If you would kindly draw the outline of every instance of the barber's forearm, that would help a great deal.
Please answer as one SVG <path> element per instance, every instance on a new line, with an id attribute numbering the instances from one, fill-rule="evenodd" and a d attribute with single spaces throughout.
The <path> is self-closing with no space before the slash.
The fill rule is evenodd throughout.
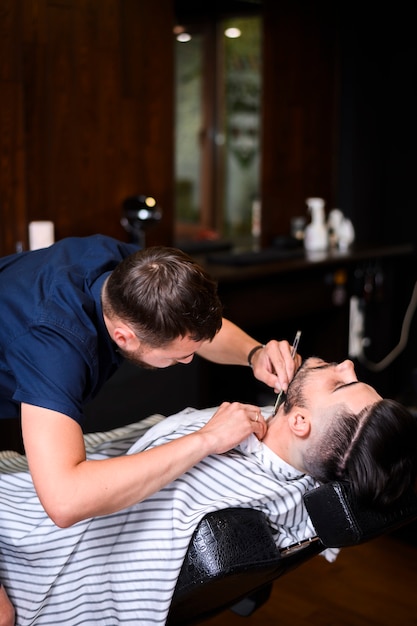
<path id="1" fill-rule="evenodd" d="M 261 440 L 265 434 L 265 425 L 256 406 L 236 403 L 224 403 L 200 430 L 155 448 L 136 454 L 102 460 L 87 460 L 83 435 L 80 426 L 68 416 L 40 407 L 22 404 L 22 432 L 29 466 L 37 493 L 46 512 L 58 527 L 67 527 L 86 518 L 113 513 L 141 501 L 178 477 L 209 454 L 220 454 L 229 450 L 249 436 L 253 431 Z"/>
<path id="2" fill-rule="evenodd" d="M 140 502 L 177 478 L 207 455 L 212 447 L 199 431 L 166 444 L 140 453 L 103 460 L 91 460 L 83 462 L 72 472 L 66 478 L 62 477 L 61 483 L 68 486 L 61 490 L 67 496 L 61 498 L 56 491 L 43 501 L 47 513 L 59 527 L 68 527 L 86 518 L 111 514 Z"/>
<path id="3" fill-rule="evenodd" d="M 221 454 L 232 448 L 253 433 L 261 439 L 265 436 L 266 425 L 256 406 L 248 404 L 226 403 L 222 404 L 207 423 L 198 431 L 137 454 L 102 460 L 84 460 L 76 464 L 56 462 L 53 470 L 48 473 L 42 472 L 43 479 L 34 481 L 41 501 L 47 513 L 58 526 L 67 527 L 83 519 L 112 513 L 130 506 L 148 497 L 183 474 L 209 454 Z M 65 447 L 59 456 L 65 456 Z M 39 475 L 35 467 L 35 475 Z"/>
<path id="4" fill-rule="evenodd" d="M 46 512 L 58 527 L 66 527 L 86 518 L 112 513 L 142 500 L 179 476 L 207 455 L 219 451 L 219 441 L 223 443 L 222 452 L 244 439 L 250 432 L 246 415 L 237 423 L 225 442 L 223 421 L 215 431 L 206 427 L 204 432 L 200 431 L 143 453 L 104 460 L 86 460 L 85 446 L 81 428 L 74 420 L 60 413 L 27 404 L 22 404 L 22 431 L 29 467 L 38 496 Z M 231 421 L 224 418 L 226 426 Z"/>
<path id="5" fill-rule="evenodd" d="M 228 320 L 224 318 L 222 328 L 212 341 L 203 345 L 198 352 L 199 355 L 211 361 L 222 364 L 244 365 L 248 366 L 248 355 L 252 348 L 259 344 L 257 340 L 251 337 L 240 328 Z"/>

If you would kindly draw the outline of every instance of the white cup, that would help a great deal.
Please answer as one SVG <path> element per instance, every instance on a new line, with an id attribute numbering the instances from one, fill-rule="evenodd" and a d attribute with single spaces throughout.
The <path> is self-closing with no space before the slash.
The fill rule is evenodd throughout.
<path id="1" fill-rule="evenodd" d="M 52 221 L 48 221 L 33 221 L 29 223 L 29 250 L 35 250 L 47 247 L 54 243 L 54 224 Z"/>

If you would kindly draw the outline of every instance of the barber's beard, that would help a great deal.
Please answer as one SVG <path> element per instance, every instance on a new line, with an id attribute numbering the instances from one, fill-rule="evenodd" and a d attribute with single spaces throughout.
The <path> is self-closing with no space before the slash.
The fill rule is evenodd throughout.
<path id="1" fill-rule="evenodd" d="M 147 363 L 141 359 L 137 352 L 126 351 L 118 347 L 118 351 L 125 360 L 134 365 L 143 369 L 152 370 L 156 370 L 158 368 Z"/>

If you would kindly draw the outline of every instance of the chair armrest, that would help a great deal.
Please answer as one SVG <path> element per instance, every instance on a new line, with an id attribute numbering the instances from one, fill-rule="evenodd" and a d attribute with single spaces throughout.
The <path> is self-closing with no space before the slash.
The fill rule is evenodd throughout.
<path id="1" fill-rule="evenodd" d="M 352 495 L 348 484 L 335 481 L 321 486 L 308 492 L 304 496 L 304 502 L 318 536 L 324 546 L 331 548 L 338 548 L 350 546 L 365 542 L 385 533 L 390 532 L 401 526 L 417 519 L 417 495 L 411 491 L 406 494 L 393 505 L 382 510 L 358 503 Z"/>
<path id="2" fill-rule="evenodd" d="M 245 508 L 229 508 L 207 514 L 200 522 L 192 537 L 176 586 L 167 623 L 167 626 L 192 624 L 197 615 L 200 620 L 210 616 L 231 605 L 279 575 L 284 566 L 265 515 L 257 510 Z"/>
<path id="3" fill-rule="evenodd" d="M 176 593 L 186 590 L 190 587 L 198 586 L 200 581 L 231 573 L 249 567 L 270 565 L 275 568 L 280 566 L 280 554 L 276 546 L 266 517 L 262 512 L 247 508 L 228 508 L 207 514 L 200 522 L 193 535 L 187 553 L 187 558 L 184 562 L 177 584 Z"/>

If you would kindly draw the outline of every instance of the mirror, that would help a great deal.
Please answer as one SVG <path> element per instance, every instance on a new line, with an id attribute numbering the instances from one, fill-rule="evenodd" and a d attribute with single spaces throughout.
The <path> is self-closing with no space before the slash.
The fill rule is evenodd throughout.
<path id="1" fill-rule="evenodd" d="M 260 125 L 262 84 L 261 79 L 262 19 L 259 12 L 255 14 L 234 16 L 212 15 L 186 22 L 181 20 L 175 30 L 176 73 L 175 166 L 176 242 L 210 241 L 214 242 L 229 241 L 236 247 L 253 246 L 259 237 L 259 187 L 261 148 Z"/>

